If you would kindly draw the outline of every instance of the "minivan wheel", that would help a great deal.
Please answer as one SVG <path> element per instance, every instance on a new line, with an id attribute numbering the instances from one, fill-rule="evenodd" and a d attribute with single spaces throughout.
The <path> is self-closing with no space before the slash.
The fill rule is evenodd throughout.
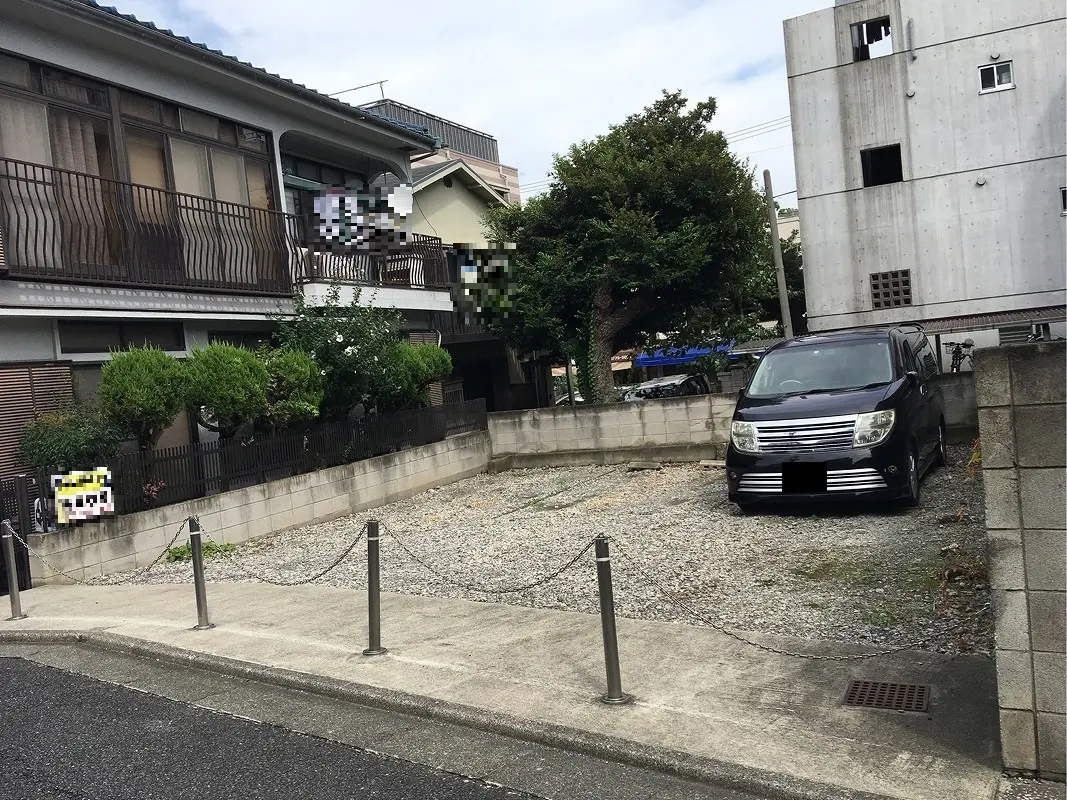
<path id="1" fill-rule="evenodd" d="M 920 479 L 918 459 L 915 448 L 912 447 L 909 453 L 908 460 L 908 491 L 903 500 L 903 505 L 907 507 L 915 507 L 919 505 L 920 499 Z"/>
<path id="2" fill-rule="evenodd" d="M 947 466 L 948 461 L 947 446 L 946 442 L 945 427 L 943 419 L 939 424 L 938 429 L 938 441 L 937 448 L 932 466 L 937 467 Z"/>

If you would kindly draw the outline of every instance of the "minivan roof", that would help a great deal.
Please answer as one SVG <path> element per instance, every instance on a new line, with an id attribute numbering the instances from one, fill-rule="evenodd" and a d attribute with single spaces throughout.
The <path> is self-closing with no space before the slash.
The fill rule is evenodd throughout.
<path id="1" fill-rule="evenodd" d="M 890 325 L 850 329 L 828 332 L 804 334 L 776 345 L 773 350 L 823 343 L 829 343 L 837 341 L 858 340 L 873 338 L 886 338 L 894 331 L 906 328 L 922 330 L 921 325 L 913 324 Z"/>

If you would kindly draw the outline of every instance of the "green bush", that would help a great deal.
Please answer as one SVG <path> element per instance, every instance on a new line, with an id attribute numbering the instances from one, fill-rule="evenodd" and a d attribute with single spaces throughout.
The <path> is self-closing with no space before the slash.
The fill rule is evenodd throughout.
<path id="1" fill-rule="evenodd" d="M 185 404 L 184 370 L 181 362 L 157 348 L 143 347 L 114 353 L 110 361 L 103 365 L 98 398 L 104 417 L 123 432 L 136 439 L 140 448 L 146 450 L 154 447 L 161 433 L 175 421 Z"/>
<path id="2" fill-rule="evenodd" d="M 187 388 L 186 399 L 189 406 L 196 413 L 201 424 L 218 432 L 221 439 L 232 438 L 243 425 L 262 416 L 267 410 L 268 372 L 261 359 L 251 351 L 225 343 L 216 343 L 194 351 L 185 364 Z"/>
<path id="3" fill-rule="evenodd" d="M 265 413 L 265 421 L 275 427 L 282 427 L 318 417 L 324 394 L 324 380 L 319 366 L 307 353 L 289 347 L 263 350 L 260 354 L 268 375 L 267 407 Z"/>
<path id="4" fill-rule="evenodd" d="M 427 402 L 427 387 L 434 382 L 448 377 L 452 372 L 453 367 L 451 358 L 447 351 L 433 344 L 412 344 L 398 341 L 387 352 L 384 359 L 385 367 L 380 375 L 375 400 L 379 410 L 388 412 L 404 409 Z"/>
<path id="5" fill-rule="evenodd" d="M 74 406 L 63 410 L 38 415 L 24 428 L 21 440 L 21 453 L 26 462 L 38 469 L 58 469 L 63 472 L 79 469 L 90 469 L 107 466 L 117 453 L 122 439 L 120 432 L 95 410 L 82 406 Z"/>

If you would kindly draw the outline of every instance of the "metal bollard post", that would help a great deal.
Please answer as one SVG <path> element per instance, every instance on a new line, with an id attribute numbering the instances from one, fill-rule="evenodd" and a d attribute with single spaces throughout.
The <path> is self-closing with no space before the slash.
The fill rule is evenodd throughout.
<path id="1" fill-rule="evenodd" d="M 189 538 L 194 576 L 194 587 L 196 600 L 198 623 L 192 630 L 203 630 L 215 627 L 209 620 L 203 559 L 201 530 L 199 522 L 194 518 L 190 517 L 188 521 L 189 531 Z"/>
<path id="2" fill-rule="evenodd" d="M 601 698 L 602 702 L 613 705 L 620 705 L 630 703 L 633 698 L 622 691 L 611 572 L 608 539 L 601 534 L 595 541 L 595 554 L 597 567 L 598 589 L 608 690 Z"/>
<path id="3" fill-rule="evenodd" d="M 368 570 L 368 648 L 363 651 L 363 655 L 368 656 L 380 655 L 388 652 L 386 648 L 381 646 L 381 636 L 380 619 L 381 615 L 380 592 L 380 574 L 379 551 L 380 528 L 378 520 L 370 520 L 367 524 Z"/>
<path id="4" fill-rule="evenodd" d="M 28 616 L 22 612 L 14 547 L 13 530 L 9 520 L 3 520 L 1 535 L 6 566 L 11 615 L 7 620 L 11 621 L 23 619 Z"/>

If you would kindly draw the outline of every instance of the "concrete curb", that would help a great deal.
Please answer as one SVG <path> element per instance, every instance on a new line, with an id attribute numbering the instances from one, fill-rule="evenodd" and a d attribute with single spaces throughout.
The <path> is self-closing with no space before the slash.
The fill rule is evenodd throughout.
<path id="1" fill-rule="evenodd" d="M 889 800 L 888 796 L 866 793 L 741 766 L 680 751 L 644 745 L 622 739 L 600 735 L 396 691 L 247 662 L 100 631 L 26 630 L 0 632 L 0 644 L 81 645 L 208 671 L 231 677 L 302 691 L 355 704 L 449 723 L 652 771 L 667 774 L 771 800 Z"/>

